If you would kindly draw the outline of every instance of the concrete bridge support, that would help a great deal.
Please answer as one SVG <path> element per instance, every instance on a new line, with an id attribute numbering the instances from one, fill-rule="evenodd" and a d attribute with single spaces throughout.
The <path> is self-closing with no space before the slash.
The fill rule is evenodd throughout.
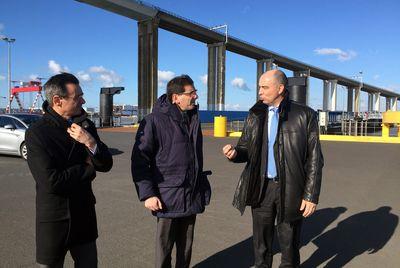
<path id="1" fill-rule="evenodd" d="M 390 111 L 391 109 L 392 98 L 388 97 L 386 97 L 385 100 L 386 102 L 385 111 Z"/>
<path id="2" fill-rule="evenodd" d="M 330 91 L 331 89 L 330 95 L 331 103 L 330 107 L 330 111 L 336 111 L 337 109 L 337 80 L 330 80 Z"/>
<path id="3" fill-rule="evenodd" d="M 354 111 L 355 113 L 359 113 L 360 112 L 360 108 L 361 92 L 361 87 L 362 89 L 361 85 L 360 87 L 355 88 L 354 105 Z"/>
<path id="4" fill-rule="evenodd" d="M 208 44 L 208 77 L 207 106 L 208 110 L 214 110 L 223 111 L 225 108 L 225 74 L 226 64 L 225 66 L 226 58 L 226 47 L 224 43 L 219 43 L 215 44 Z"/>
<path id="5" fill-rule="evenodd" d="M 330 90 L 329 85 L 330 87 L 330 82 L 327 80 L 323 80 L 323 110 L 325 111 L 329 110 L 330 96 L 329 97 Z"/>
<path id="6" fill-rule="evenodd" d="M 347 112 L 353 112 L 353 95 L 354 89 L 350 87 L 348 87 L 347 96 Z"/>
<path id="7" fill-rule="evenodd" d="M 368 93 L 368 111 L 373 111 L 373 95 L 372 93 Z"/>
<path id="8" fill-rule="evenodd" d="M 158 22 L 155 20 L 138 21 L 138 117 L 140 121 L 144 116 L 150 113 L 157 98 L 157 83 L 158 77 L 157 73 L 158 69 Z"/>
<path id="9" fill-rule="evenodd" d="M 381 111 L 380 110 L 380 93 L 376 93 L 372 94 L 374 95 L 374 107 L 373 107 L 374 109 L 373 110 L 377 112 Z"/>
<path id="10" fill-rule="evenodd" d="M 392 99 L 391 106 L 391 110 L 393 111 L 397 111 L 397 103 L 398 99 L 397 97 L 393 97 Z"/>

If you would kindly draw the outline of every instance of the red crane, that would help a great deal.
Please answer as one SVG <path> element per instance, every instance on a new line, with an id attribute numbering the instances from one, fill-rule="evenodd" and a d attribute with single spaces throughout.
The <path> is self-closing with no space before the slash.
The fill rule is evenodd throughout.
<path id="1" fill-rule="evenodd" d="M 40 96 L 43 101 L 44 101 L 42 94 L 42 89 L 41 82 L 39 81 L 30 81 L 26 83 L 23 83 L 23 86 L 19 87 L 13 87 L 11 90 L 11 96 L 10 101 L 8 106 L 7 104 L 6 112 L 9 113 L 10 111 L 10 106 L 15 97 L 20 110 L 21 111 L 25 110 L 19 98 L 19 94 L 21 93 L 30 92 L 37 92 L 36 96 L 34 101 L 29 109 L 29 113 L 32 113 L 39 98 Z"/>

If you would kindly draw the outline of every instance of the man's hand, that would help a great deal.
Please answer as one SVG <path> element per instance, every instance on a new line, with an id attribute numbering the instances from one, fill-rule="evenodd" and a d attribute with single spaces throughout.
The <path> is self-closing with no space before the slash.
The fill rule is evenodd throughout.
<path id="1" fill-rule="evenodd" d="M 146 208 L 152 210 L 150 211 L 155 211 L 162 210 L 162 204 L 159 198 L 155 196 L 154 196 L 145 200 L 145 206 Z"/>
<path id="2" fill-rule="evenodd" d="M 304 217 L 308 217 L 314 213 L 316 209 L 317 204 L 310 202 L 311 201 L 302 200 L 301 206 L 300 207 L 300 211 L 303 211 L 304 209 L 303 216 Z"/>
<path id="3" fill-rule="evenodd" d="M 73 139 L 85 145 L 87 148 L 92 149 L 94 148 L 96 144 L 96 140 L 94 139 L 90 133 L 80 126 L 75 123 L 73 123 L 70 128 L 67 129 L 67 131 Z"/>
<path id="4" fill-rule="evenodd" d="M 234 159 L 236 157 L 237 153 L 237 152 L 234 147 L 233 145 L 229 144 L 227 145 L 225 145 L 222 150 L 224 155 L 230 160 Z"/>

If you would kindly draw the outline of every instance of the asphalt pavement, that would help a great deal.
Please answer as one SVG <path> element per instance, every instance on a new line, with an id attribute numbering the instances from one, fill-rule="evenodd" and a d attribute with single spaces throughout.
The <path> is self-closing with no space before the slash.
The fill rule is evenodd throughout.
<path id="1" fill-rule="evenodd" d="M 322 142 L 322 146 L 325 159 L 325 163 L 320 203 L 315 214 L 304 222 L 302 236 L 301 259 L 304 267 L 400 267 L 399 247 L 400 243 L 400 232 L 398 226 L 400 212 L 399 145 L 358 143 Z M 114 166 L 111 172 L 97 175 L 94 185 L 99 232 L 98 245 L 99 267 L 130 267 L 139 268 L 153 267 L 156 220 L 138 200 L 130 174 L 130 159 L 134 136 L 130 133 L 101 132 L 100 135 L 104 142 L 109 145 L 114 156 Z M 192 266 L 200 268 L 217 267 L 249 267 L 253 264 L 252 247 L 252 229 L 251 216 L 248 208 L 243 216 L 231 205 L 234 191 L 244 164 L 230 164 L 221 153 L 222 146 L 227 143 L 236 143 L 237 139 L 204 137 L 204 166 L 206 170 L 212 170 L 213 174 L 210 179 L 213 191 L 211 202 L 204 214 L 198 216 L 196 224 L 192 261 Z M 0 155 L 0 267 L 35 267 L 35 184 L 25 161 L 17 157 Z M 278 245 L 274 245 L 274 267 L 278 267 L 280 255 Z M 72 259 L 68 254 L 65 267 L 73 267 Z"/>

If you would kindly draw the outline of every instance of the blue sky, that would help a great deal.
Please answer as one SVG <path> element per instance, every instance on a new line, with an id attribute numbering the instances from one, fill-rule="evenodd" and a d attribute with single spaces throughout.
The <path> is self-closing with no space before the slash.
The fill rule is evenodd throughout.
<path id="1" fill-rule="evenodd" d="M 399 64 L 400 58 L 400 2 L 395 0 L 367 1 L 231 1 L 148 1 L 147 2 L 209 27 L 228 23 L 230 35 L 281 54 L 350 78 L 362 70 L 364 82 L 400 92 Z M 80 77 L 88 107 L 99 107 L 99 91 L 102 86 L 124 86 L 126 90 L 114 98 L 114 103 L 137 104 L 137 22 L 121 16 L 72 0 L 49 0 L 21 1 L 2 0 L 0 11 L 0 35 L 16 38 L 16 42 L 12 45 L 12 79 L 26 81 L 33 77 L 49 77 L 58 71 L 69 71 Z M 206 108 L 206 86 L 203 82 L 207 71 L 207 45 L 159 29 L 159 94 L 164 93 L 166 81 L 174 75 L 189 74 L 194 80 L 200 94 L 199 102 L 202 108 Z M 254 60 L 227 52 L 226 73 L 226 110 L 246 110 L 255 102 L 256 78 L 256 64 Z M 7 96 L 7 44 L 0 41 L 0 96 Z M 322 108 L 322 81 L 311 78 L 310 104 L 314 109 Z M 338 109 L 346 105 L 345 89 L 338 87 Z M 34 96 L 27 94 L 21 99 L 28 104 Z M 366 94 L 362 94 L 362 108 L 366 108 Z M 0 97 L 0 108 L 5 106 L 6 100 Z"/>

